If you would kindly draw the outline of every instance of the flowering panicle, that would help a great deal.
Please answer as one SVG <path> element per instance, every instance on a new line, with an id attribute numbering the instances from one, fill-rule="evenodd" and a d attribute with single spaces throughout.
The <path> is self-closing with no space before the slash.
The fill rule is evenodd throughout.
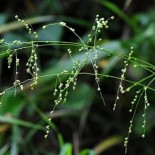
<path id="1" fill-rule="evenodd" d="M 38 73 L 39 69 L 37 63 L 37 55 L 36 51 L 37 45 L 34 45 L 34 43 L 32 40 L 31 44 L 32 42 L 32 47 L 31 54 L 30 58 L 29 58 L 27 63 L 26 64 L 27 67 L 26 72 L 30 74 L 31 74 L 32 78 L 33 76 L 33 81 L 31 85 L 30 84 L 32 90 L 35 84 L 36 85 L 37 85 L 38 77 Z"/>
<path id="2" fill-rule="evenodd" d="M 147 108 L 151 105 L 150 104 L 148 101 L 147 95 L 146 90 L 147 92 L 147 87 L 145 87 L 144 90 L 144 113 L 142 114 L 143 120 L 143 124 L 142 125 L 143 131 L 142 138 L 145 138 L 145 134 L 146 122 L 146 112 Z"/>
<path id="3" fill-rule="evenodd" d="M 62 83 L 60 77 L 61 74 L 57 76 L 56 84 L 56 86 L 59 80 L 59 86 L 55 88 L 53 95 L 57 97 L 55 101 L 54 102 L 55 105 L 52 111 L 50 113 L 52 118 L 52 115 L 56 105 L 57 105 L 61 102 L 65 103 L 67 99 L 69 89 L 72 84 L 72 89 L 74 90 L 76 89 L 77 81 L 77 77 L 79 74 L 81 70 L 86 64 L 88 61 L 89 59 L 91 63 L 94 71 L 95 79 L 95 80 L 97 84 L 97 91 L 99 91 L 102 99 L 105 105 L 105 102 L 101 92 L 101 89 L 99 83 L 99 78 L 97 61 L 98 57 L 98 52 L 97 48 L 99 48 L 100 47 L 96 45 L 97 37 L 97 33 L 100 33 L 103 27 L 108 28 L 108 20 L 104 20 L 104 18 L 100 18 L 99 20 L 99 15 L 97 15 L 96 18 L 96 23 L 94 27 L 93 25 L 92 31 L 93 31 L 89 36 L 88 34 L 89 39 L 87 43 L 87 44 L 85 44 L 75 31 L 76 30 L 70 27 L 65 23 L 64 22 L 60 22 L 59 25 L 60 25 L 67 28 L 71 31 L 79 38 L 83 45 L 79 48 L 80 53 L 81 52 L 85 52 L 86 56 L 81 62 L 73 60 L 72 56 L 72 52 L 71 49 L 68 49 L 68 53 L 72 61 L 73 65 L 71 73 L 65 83 Z M 88 48 L 88 44 L 91 43 L 94 39 L 94 45 L 92 48 Z M 46 132 L 45 139 L 48 135 L 49 131 L 49 127 L 50 125 L 48 125 L 46 129 L 48 130 Z M 91 56 L 94 52 L 94 56 L 92 59 Z M 45 28 L 50 25 L 48 25 L 43 27 L 44 30 Z M 68 71 L 64 71 L 61 73 L 66 73 Z M 49 124 L 50 124 L 51 119 L 49 119 Z M 109 18 L 112 19 L 114 19 L 114 17 Z"/>
<path id="4" fill-rule="evenodd" d="M 122 93 L 122 94 L 126 92 L 124 91 L 123 86 L 123 82 L 125 79 L 125 74 L 127 71 L 128 64 L 130 60 L 133 53 L 133 47 L 131 47 L 131 50 L 127 59 L 127 60 L 124 61 L 124 65 L 125 65 L 123 69 L 122 70 L 121 78 L 119 79 L 121 79 L 118 90 L 117 91 L 117 95 L 113 108 L 114 111 L 116 108 L 117 102 L 119 99 L 119 94 Z"/>
<path id="5" fill-rule="evenodd" d="M 141 98 L 144 92 L 144 111 L 142 115 L 143 119 L 142 127 L 143 131 L 143 133 L 141 137 L 144 138 L 145 138 L 146 122 L 146 113 L 147 109 L 150 105 L 150 103 L 148 101 L 147 95 L 146 90 L 147 92 L 147 86 L 144 87 L 144 88 L 137 91 L 136 90 L 136 94 L 132 102 L 131 101 L 132 106 L 130 110 L 128 111 L 130 112 L 134 112 L 131 121 L 130 119 L 130 124 L 128 132 L 128 136 L 125 138 L 124 143 L 125 150 L 125 154 L 127 153 L 129 138 L 132 131 L 133 123 L 136 113 L 137 109 L 138 106 Z"/>
<path id="6" fill-rule="evenodd" d="M 104 49 L 99 47 L 102 40 L 102 29 L 109 29 L 109 20 L 114 18 L 114 16 L 110 17 L 109 19 L 101 18 L 96 14 L 96 18 L 86 42 L 83 41 L 74 28 L 68 26 L 65 22 L 53 23 L 48 25 L 44 25 L 42 28 L 44 29 L 49 26 L 57 25 L 58 26 L 62 26 L 66 28 L 70 31 L 79 39 L 80 43 L 76 43 L 79 47 L 78 51 L 82 53 L 84 57 L 78 60 L 74 60 L 73 53 L 72 49 L 68 49 L 67 51 L 72 62 L 71 71 L 64 70 L 59 73 L 53 75 L 56 75 L 56 79 L 55 88 L 53 93 L 54 97 L 54 107 L 50 112 L 50 116 L 48 120 L 48 124 L 46 127 L 46 131 L 45 138 L 47 138 L 50 129 L 52 116 L 56 106 L 67 101 L 69 93 L 69 90 L 76 90 L 77 85 L 78 75 L 84 73 L 80 73 L 82 69 L 86 66 L 86 63 L 90 63 L 92 67 L 94 73 L 89 73 L 94 76 L 97 86 L 97 90 L 100 94 L 102 100 L 105 105 L 105 102 L 103 97 L 101 88 L 99 83 L 100 81 L 100 76 L 98 63 L 99 53 L 101 50 L 103 53 Z M 32 79 L 27 79 L 33 82 L 29 85 L 33 91 L 35 84 L 36 86 L 38 82 L 39 72 L 39 68 L 37 62 L 37 58 L 38 60 L 36 49 L 40 46 L 51 45 L 55 45 L 55 43 L 59 43 L 62 45 L 67 45 L 68 42 L 59 42 L 47 40 L 45 41 L 40 41 L 22 42 L 19 40 L 15 40 L 10 43 L 6 43 L 4 39 L 0 39 L 0 44 L 1 44 L 8 48 L 6 52 L 8 55 L 7 61 L 9 70 L 12 66 L 15 60 L 15 80 L 11 88 L 15 88 L 15 96 L 16 94 L 17 85 L 22 91 L 24 88 L 23 83 L 19 79 L 18 72 L 18 68 L 20 64 L 20 60 L 17 54 L 18 50 L 26 48 L 27 45 L 31 50 L 31 54 L 26 64 L 26 72 L 32 76 Z M 125 151 L 127 153 L 127 149 L 130 133 L 131 135 L 133 124 L 134 118 L 137 108 L 139 102 L 143 92 L 145 92 L 144 97 L 144 112 L 142 116 L 143 118 L 143 125 L 142 123 L 143 132 L 142 137 L 145 138 L 146 118 L 146 111 L 150 104 L 148 101 L 146 90 L 148 89 L 145 87 L 144 91 L 139 90 L 137 91 L 133 100 L 131 103 L 131 107 L 128 112 L 132 113 L 133 111 L 133 116 L 130 122 L 128 134 L 124 141 Z M 131 47 L 131 50 L 128 56 L 129 57 L 123 56 L 127 59 L 124 62 L 124 67 L 121 71 L 122 73 L 120 79 L 120 83 L 118 88 L 117 95 L 113 108 L 115 111 L 117 102 L 118 102 L 120 93 L 124 93 L 130 90 L 132 87 L 130 87 L 125 90 L 123 87 L 123 82 L 125 79 L 125 75 L 130 61 L 137 61 L 132 57 L 133 51 L 133 47 Z M 24 20 L 20 19 L 17 15 L 15 17 L 17 21 L 24 25 L 29 34 L 32 34 L 36 38 L 38 37 L 37 33 L 32 29 L 31 25 L 27 24 Z M 3 91 L 0 95 L 0 107 L 1 105 L 6 91 Z M 67 76 L 66 80 L 62 82 L 62 76 Z M 20 48 L 16 48 L 16 45 L 20 45 Z M 106 77 L 110 77 L 110 75 L 103 75 Z M 139 66 L 136 63 L 134 66 L 135 67 Z M 135 81 L 134 86 L 138 85 Z M 111 52 L 106 52 L 109 53 Z"/>
<path id="7" fill-rule="evenodd" d="M 33 30 L 30 25 L 25 22 L 25 20 L 19 18 L 17 14 L 15 17 L 16 20 L 17 18 L 17 21 L 23 24 L 29 33 L 29 34 L 33 34 L 35 38 L 38 38 L 38 34 L 34 31 Z"/>

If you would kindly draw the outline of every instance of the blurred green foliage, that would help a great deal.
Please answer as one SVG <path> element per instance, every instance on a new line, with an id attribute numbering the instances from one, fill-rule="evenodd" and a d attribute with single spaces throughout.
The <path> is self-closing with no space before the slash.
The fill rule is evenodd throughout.
<path id="1" fill-rule="evenodd" d="M 128 111 L 130 102 L 133 97 L 136 89 L 127 94 L 122 96 L 117 110 L 112 113 L 112 109 L 115 98 L 119 80 L 102 77 L 101 84 L 107 105 L 108 106 L 104 106 L 97 92 L 93 76 L 80 75 L 77 90 L 71 93 L 66 104 L 59 105 L 54 112 L 49 137 L 44 140 L 45 128 L 48 121 L 49 113 L 53 106 L 53 99 L 52 95 L 54 91 L 56 76 L 49 76 L 39 79 L 39 84 L 33 92 L 28 88 L 23 92 L 19 92 L 15 98 L 13 95 L 15 91 L 11 90 L 5 95 L 3 106 L 0 109 L 0 154 L 9 155 L 25 155 L 29 154 L 34 155 L 72 155 L 90 155 L 101 154 L 108 155 L 124 153 L 122 137 L 126 135 L 131 117 Z M 26 18 L 28 23 L 39 33 L 39 40 L 66 41 L 79 42 L 71 33 L 59 26 L 46 28 L 43 32 L 42 28 L 43 24 L 55 22 L 64 21 L 76 29 L 77 33 L 85 40 L 97 13 L 106 18 L 115 15 L 115 20 L 111 22 L 109 29 L 102 34 L 103 39 L 100 43 L 100 46 L 107 50 L 113 51 L 119 54 L 127 54 L 131 46 L 134 45 L 134 56 L 151 63 L 154 65 L 155 35 L 155 5 L 153 0 L 149 1 L 128 1 L 88 0 L 84 1 L 80 0 L 48 0 L 40 1 L 24 0 L 22 1 L 16 0 L 12 3 L 7 1 L 0 8 L 0 36 L 8 42 L 18 39 L 22 41 L 30 41 L 31 38 L 21 24 L 14 20 L 14 16 L 17 14 L 21 17 Z M 155 124 L 153 120 L 155 108 L 154 104 L 154 92 L 150 91 L 148 95 L 151 105 L 148 110 L 146 132 L 146 139 L 141 139 L 142 130 L 141 125 L 142 119 L 143 103 L 140 103 L 135 120 L 133 133 L 130 141 L 128 154 L 152 155 L 155 153 L 154 142 L 154 136 Z M 83 56 L 78 50 L 77 46 L 64 45 L 62 46 L 57 45 L 50 47 L 42 47 L 38 50 L 40 70 L 40 74 L 44 75 L 61 72 L 65 69 L 71 71 L 72 63 L 66 52 L 70 47 L 74 53 L 73 58 L 82 60 Z M 121 58 L 114 55 L 107 55 L 103 53 L 99 55 L 99 64 L 101 73 L 119 76 L 123 65 Z M 6 59 L 7 55 L 2 55 L 6 48 L 0 48 L 0 91 L 12 85 L 14 78 L 14 68 L 8 72 Z M 149 74 L 147 71 L 140 68 L 135 69 L 130 65 L 127 77 L 135 82 Z M 28 78 L 23 71 L 25 63 L 29 53 L 26 48 L 20 55 L 22 62 L 20 69 L 22 73 L 19 79 L 24 80 Z M 87 65 L 83 72 L 91 71 L 90 61 Z M 63 75 L 62 79 L 64 82 L 67 77 Z M 100 151 L 96 152 L 98 147 Z"/>

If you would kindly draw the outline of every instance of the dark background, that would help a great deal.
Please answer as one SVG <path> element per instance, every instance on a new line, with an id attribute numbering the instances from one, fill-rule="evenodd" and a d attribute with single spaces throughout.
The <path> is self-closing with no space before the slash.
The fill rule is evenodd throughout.
<path id="1" fill-rule="evenodd" d="M 116 96 L 119 80 L 111 78 L 101 78 L 100 84 L 102 89 L 104 98 L 106 102 L 106 107 L 102 102 L 100 95 L 97 91 L 97 87 L 93 76 L 79 75 L 77 87 L 76 91 L 70 90 L 67 103 L 58 105 L 54 113 L 52 121 L 53 123 L 48 138 L 44 140 L 45 129 L 48 117 L 53 105 L 53 93 L 56 80 L 54 76 L 43 78 L 33 92 L 30 90 L 27 83 L 23 86 L 27 87 L 23 92 L 19 92 L 17 96 L 13 97 L 14 89 L 8 91 L 4 98 L 3 104 L 0 110 L 0 154 L 9 155 L 67 155 L 76 154 L 85 155 L 97 152 L 97 154 L 110 155 L 124 154 L 123 141 L 128 132 L 129 122 L 132 116 L 129 112 L 130 104 L 135 95 L 135 92 L 139 87 L 133 89 L 128 93 L 122 95 L 115 112 L 112 109 Z M 24 19 L 32 19 L 29 23 L 38 34 L 41 34 L 43 24 L 63 21 L 74 28 L 81 38 L 85 39 L 90 31 L 96 16 L 98 13 L 101 17 L 108 18 L 115 15 L 115 19 L 109 22 L 109 29 L 102 32 L 101 36 L 103 39 L 100 45 L 107 48 L 105 49 L 119 52 L 123 51 L 125 55 L 130 52 L 130 47 L 134 45 L 134 57 L 137 57 L 154 65 L 155 52 L 155 2 L 152 0 L 148 1 L 136 0 L 117 1 L 93 0 L 34 0 L 22 0 L 24 1 L 15 0 L 13 1 L 2 1 L 0 7 L 0 36 L 7 42 L 11 42 L 16 39 L 23 41 L 31 41 L 31 38 L 23 26 L 19 27 L 18 23 L 15 19 L 15 14 Z M 147 111 L 146 138 L 141 138 L 142 132 L 142 115 L 144 107 L 144 100 L 140 101 L 134 121 L 134 125 L 128 147 L 128 154 L 137 155 L 154 155 L 155 151 L 154 132 L 155 128 L 154 117 L 155 119 L 154 92 L 148 90 L 148 97 L 151 104 Z M 42 47 L 38 49 L 38 62 L 40 70 L 40 75 L 47 73 L 57 73 L 63 70 L 63 67 L 68 65 L 68 58 L 67 49 L 72 48 L 74 57 L 79 54 L 77 47 L 59 46 L 51 46 L 49 47 Z M 123 66 L 123 60 L 114 55 L 109 56 L 100 57 L 98 61 L 100 73 L 120 77 Z M 51 40 L 75 42 L 79 42 L 75 36 L 69 31 L 60 27 L 55 27 L 48 31 L 44 31 L 44 35 L 39 35 L 39 40 Z M 0 57 L 0 90 L 2 91 L 11 86 L 14 81 L 15 66 L 10 70 L 7 69 L 7 56 Z M 126 75 L 128 80 L 137 81 L 151 74 L 142 68 L 135 69 L 131 63 Z M 30 53 L 27 49 L 23 49 L 19 56 L 21 61 L 19 69 L 19 77 L 21 81 L 30 78 L 25 71 L 25 65 Z M 85 72 L 93 72 L 91 65 L 87 65 L 83 70 Z M 16 28 L 12 28 L 13 22 L 17 22 Z M 3 53 L 6 49 L 1 46 L 0 52 Z M 124 83 L 124 87 L 128 87 L 129 83 Z M 62 81 L 65 81 L 66 77 L 62 77 Z"/>

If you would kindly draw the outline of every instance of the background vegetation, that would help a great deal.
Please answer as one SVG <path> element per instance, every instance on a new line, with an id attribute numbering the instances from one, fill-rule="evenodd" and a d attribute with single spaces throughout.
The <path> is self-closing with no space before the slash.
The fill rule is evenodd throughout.
<path id="1" fill-rule="evenodd" d="M 77 88 L 75 91 L 71 91 L 67 103 L 58 105 L 53 115 L 50 133 L 47 139 L 44 138 L 46 125 L 47 125 L 49 114 L 53 106 L 53 93 L 55 86 L 55 77 L 49 76 L 40 80 L 38 85 L 33 92 L 25 84 L 26 90 L 18 93 L 17 97 L 13 97 L 14 90 L 10 90 L 4 98 L 4 102 L 0 110 L 0 154 L 9 155 L 69 155 L 73 154 L 77 155 L 98 154 L 111 155 L 124 153 L 123 141 L 128 131 L 129 122 L 132 116 L 129 112 L 130 103 L 134 97 L 136 89 L 120 97 L 116 111 L 113 112 L 113 106 L 116 96 L 119 80 L 111 78 L 102 78 L 100 83 L 106 103 L 105 107 L 97 90 L 93 76 L 79 75 Z M 134 45 L 134 56 L 151 63 L 154 64 L 155 36 L 155 2 L 152 0 L 148 2 L 139 0 L 135 1 L 129 0 L 124 1 L 88 0 L 46 0 L 42 1 L 22 0 L 24 1 L 15 0 L 12 2 L 8 1 L 4 1 L 0 8 L 0 36 L 8 42 L 12 42 L 13 40 L 30 41 L 31 38 L 21 24 L 14 19 L 15 14 L 27 21 L 39 35 L 39 40 L 53 40 L 62 41 L 79 42 L 75 36 L 67 30 L 57 26 L 42 30 L 42 26 L 49 23 L 63 21 L 75 29 L 78 34 L 85 40 L 89 32 L 97 14 L 107 19 L 111 16 L 115 16 L 115 20 L 111 21 L 109 25 L 109 29 L 104 31 L 100 45 L 105 49 L 120 53 L 127 54 L 130 52 L 130 47 Z M 148 91 L 148 97 L 151 105 L 148 109 L 147 115 L 146 138 L 141 139 L 142 131 L 141 127 L 142 123 L 143 103 L 140 102 L 135 119 L 133 131 L 129 143 L 128 154 L 152 155 L 155 154 L 154 132 L 155 128 L 155 122 L 153 121 L 155 116 L 154 95 L 154 91 Z M 38 61 L 41 75 L 60 72 L 65 68 L 71 70 L 70 60 L 66 51 L 69 47 L 65 45 L 63 46 L 53 46 L 40 48 L 38 52 Z M 100 73 L 114 75 L 112 76 L 120 77 L 123 66 L 123 60 L 115 55 L 106 55 L 102 54 L 99 59 L 98 64 L 100 68 Z M 0 56 L 0 91 L 10 87 L 14 81 L 15 68 L 7 70 L 7 56 Z M 146 70 L 139 68 L 135 68 L 130 64 L 127 74 L 127 78 L 133 81 L 137 81 L 150 74 Z M 29 53 L 26 49 L 19 55 L 21 62 L 19 69 L 20 74 L 19 77 L 21 81 L 29 78 L 25 72 L 25 66 Z M 78 56 L 82 58 L 81 54 L 76 47 L 71 47 L 74 57 Z M 83 72 L 92 72 L 92 66 L 88 64 L 83 70 Z M 0 52 L 6 51 L 1 47 Z M 127 82 L 124 86 L 128 86 Z"/>

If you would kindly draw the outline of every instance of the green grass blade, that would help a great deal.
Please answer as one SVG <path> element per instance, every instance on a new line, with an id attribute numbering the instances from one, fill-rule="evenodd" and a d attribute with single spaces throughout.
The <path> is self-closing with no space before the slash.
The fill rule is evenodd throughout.
<path id="1" fill-rule="evenodd" d="M 94 151 L 97 155 L 102 153 L 108 149 L 112 147 L 121 143 L 122 141 L 122 137 L 118 136 L 114 136 L 112 137 L 111 137 L 101 142 L 93 149 Z"/>
<path id="2" fill-rule="evenodd" d="M 11 150 L 10 155 L 18 155 L 18 148 L 19 144 L 18 146 L 19 142 L 19 140 L 20 134 L 19 136 L 20 132 L 19 129 L 17 125 L 13 125 L 12 129 L 12 133 L 11 137 L 12 135 L 11 139 L 12 137 Z"/>
<path id="3" fill-rule="evenodd" d="M 15 21 L 17 22 L 13 22 L 6 24 L 5 24 L 1 26 L 0 27 L 0 34 L 14 30 L 24 27 L 24 23 L 23 25 L 21 22 Z M 51 21 L 55 18 L 52 16 L 40 16 L 36 17 L 25 19 L 25 23 L 32 24 L 42 23 L 50 21 Z"/>
<path id="4" fill-rule="evenodd" d="M 37 124 L 35 124 L 25 121 L 15 118 L 6 116 L 2 116 L 1 114 L 0 119 L 1 123 L 2 122 L 11 124 L 25 127 L 38 129 L 39 130 L 43 130 L 45 129 L 41 126 Z"/>

